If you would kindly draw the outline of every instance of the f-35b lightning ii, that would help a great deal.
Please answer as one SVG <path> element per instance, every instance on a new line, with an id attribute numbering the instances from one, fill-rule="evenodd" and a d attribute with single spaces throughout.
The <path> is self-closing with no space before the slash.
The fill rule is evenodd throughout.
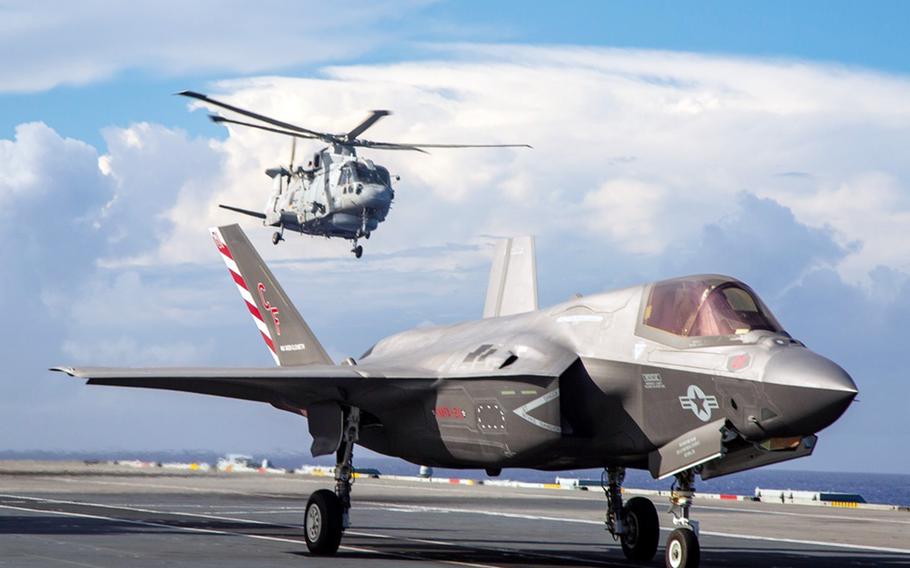
<path id="1" fill-rule="evenodd" d="M 548 308 L 538 309 L 533 239 L 525 236 L 500 242 L 496 251 L 482 319 L 453 325 L 415 329 L 381 339 L 358 360 L 335 365 L 239 227 L 233 225 L 210 230 L 218 249 L 278 368 L 57 368 L 92 384 L 177 390 L 264 402 L 307 417 L 314 455 L 336 454 L 335 488 L 318 490 L 310 496 L 303 521 L 306 544 L 313 554 L 334 554 L 349 523 L 354 444 L 422 465 L 485 469 L 491 476 L 512 467 L 552 470 L 603 467 L 606 495 L 606 527 L 631 561 L 648 562 L 657 554 L 659 535 L 658 515 L 652 501 L 638 496 L 623 502 L 621 486 L 626 468 L 646 469 L 656 478 L 676 477 L 670 501 L 675 528 L 666 542 L 666 565 L 676 568 L 699 565 L 698 523 L 689 517 L 696 474 L 706 479 L 812 454 L 817 433 L 841 417 L 858 392 L 846 371 L 788 335 L 757 295 L 745 283 L 720 275 L 689 276 L 578 298 Z"/>

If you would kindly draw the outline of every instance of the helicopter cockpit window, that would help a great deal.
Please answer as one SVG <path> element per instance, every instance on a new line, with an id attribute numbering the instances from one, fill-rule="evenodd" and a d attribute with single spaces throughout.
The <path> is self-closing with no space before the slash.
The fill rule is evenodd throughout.
<path id="1" fill-rule="evenodd" d="M 391 185 L 391 181 L 389 171 L 384 167 L 380 166 L 376 166 L 376 171 L 381 180 L 384 185 L 389 186 Z"/>
<path id="2" fill-rule="evenodd" d="M 360 162 L 356 162 L 355 165 L 356 177 L 357 181 L 364 183 L 383 184 L 385 183 L 377 171 L 372 169 Z"/>
<path id="3" fill-rule="evenodd" d="M 346 163 L 341 169 L 339 180 L 339 185 L 345 185 L 349 184 L 352 180 L 353 176 L 353 172 L 351 167 Z"/>
<path id="4" fill-rule="evenodd" d="M 676 335 L 687 337 L 703 337 L 741 335 L 754 330 L 783 331 L 778 322 L 750 289 L 741 283 L 732 280 L 699 277 L 673 280 L 655 284 L 651 291 L 644 313 L 644 324 Z"/>

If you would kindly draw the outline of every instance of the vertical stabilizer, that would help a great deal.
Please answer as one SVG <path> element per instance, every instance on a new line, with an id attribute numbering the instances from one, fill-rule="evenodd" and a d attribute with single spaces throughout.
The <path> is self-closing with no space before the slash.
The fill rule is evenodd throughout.
<path id="1" fill-rule="evenodd" d="M 281 366 L 289 366 L 313 364 L 333 364 L 333 362 L 239 226 L 235 224 L 210 229 L 214 241 L 260 333 L 277 364 Z"/>
<path id="2" fill-rule="evenodd" d="M 522 236 L 505 239 L 498 243 L 494 255 L 483 314 L 484 318 L 504 316 L 538 310 L 537 276 L 536 269 L 535 246 L 533 236 Z"/>

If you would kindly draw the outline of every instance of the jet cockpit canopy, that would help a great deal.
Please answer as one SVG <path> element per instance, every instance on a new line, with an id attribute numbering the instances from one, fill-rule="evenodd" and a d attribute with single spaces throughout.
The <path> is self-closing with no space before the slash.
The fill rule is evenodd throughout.
<path id="1" fill-rule="evenodd" d="M 727 277 L 710 275 L 685 277 L 659 282 L 652 286 L 643 311 L 642 324 L 678 336 L 690 338 L 699 337 L 718 337 L 742 335 L 757 330 L 764 330 L 776 333 L 784 332 L 782 327 L 756 294 L 747 285 Z"/>

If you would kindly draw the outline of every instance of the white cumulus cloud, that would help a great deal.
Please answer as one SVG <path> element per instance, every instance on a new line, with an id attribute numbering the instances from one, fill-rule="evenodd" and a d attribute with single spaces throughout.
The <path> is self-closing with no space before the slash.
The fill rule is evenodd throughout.
<path id="1" fill-rule="evenodd" d="M 316 129 L 345 132 L 374 107 L 395 111 L 367 133 L 370 139 L 410 142 L 527 142 L 534 150 L 438 150 L 429 154 L 363 152 L 401 176 L 391 216 L 366 244 L 366 257 L 355 262 L 343 241 L 299 237 L 273 248 L 259 223 L 216 208 L 221 203 L 261 209 L 271 187 L 263 169 L 288 161 L 289 140 L 237 127 L 223 142 L 193 137 L 164 125 L 139 123 L 105 131 L 105 150 L 62 138 L 44 124 L 20 125 L 15 140 L 0 140 L 0 198 L 6 218 L 28 221 L 2 224 L 2 236 L 18 245 L 0 249 L 0 257 L 15 276 L 5 280 L 4 311 L 20 314 L 35 295 L 42 299 L 1 353 L 17 363 L 13 374 L 28 375 L 58 357 L 181 363 L 268 365 L 268 359 L 215 254 L 205 228 L 210 225 L 241 222 L 335 357 L 355 355 L 380 336 L 430 320 L 440 323 L 475 317 L 481 309 L 489 235 L 537 233 L 542 296 L 547 304 L 581 292 L 690 272 L 721 271 L 745 278 L 766 298 L 791 331 L 822 353 L 836 357 L 871 393 L 901 357 L 900 331 L 906 316 L 910 242 L 901 237 L 910 213 L 910 176 L 902 144 L 910 133 L 910 78 L 826 65 L 647 51 L 516 46 L 452 46 L 436 50 L 434 60 L 330 68 L 316 78 L 263 77 L 218 82 L 211 93 L 238 105 Z M 899 395 L 855 410 L 824 438 L 832 449 L 848 436 L 874 436 L 877 428 L 900 432 L 897 418 L 883 425 L 879 416 L 900 416 Z M 13 421 L 21 402 L 76 395 L 45 380 L 15 384 L 4 412 Z M 124 393 L 106 400 L 135 403 L 134 422 L 151 426 L 160 416 L 138 406 L 144 395 Z M 883 459 L 885 450 L 870 446 L 854 453 L 851 468 Z M 229 427 L 199 437 L 215 444 L 231 437 Z M 187 424 L 201 423 L 189 401 L 183 407 Z M 817 463 L 838 462 L 822 446 Z M 299 160 L 319 145 L 300 143 Z M 281 443 L 299 443 L 297 430 Z M 35 219 L 61 220 L 36 228 Z"/>

